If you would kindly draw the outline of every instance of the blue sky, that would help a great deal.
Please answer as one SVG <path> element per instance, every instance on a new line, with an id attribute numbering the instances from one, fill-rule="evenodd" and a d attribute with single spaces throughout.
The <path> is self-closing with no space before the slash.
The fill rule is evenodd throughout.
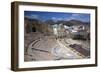
<path id="1" fill-rule="evenodd" d="M 90 22 L 90 14 L 80 13 L 69 13 L 65 12 L 67 13 L 61 12 L 47 12 L 33 11 L 24 11 L 24 16 L 27 17 L 32 18 L 39 19 L 44 21 L 52 19 L 56 21 L 59 20 L 68 20 L 66 21 L 71 20 L 73 19 L 82 21 L 86 22 Z"/>

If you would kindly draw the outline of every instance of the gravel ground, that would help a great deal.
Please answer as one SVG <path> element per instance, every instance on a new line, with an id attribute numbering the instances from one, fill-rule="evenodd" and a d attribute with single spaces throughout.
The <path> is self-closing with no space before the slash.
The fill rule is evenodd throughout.
<path id="1" fill-rule="evenodd" d="M 25 41 L 25 45 L 26 47 L 25 48 L 26 52 L 25 50 L 24 60 L 27 61 L 42 61 L 51 60 L 55 60 L 70 59 L 80 59 L 84 58 L 81 56 L 76 52 L 70 49 L 70 47 L 65 46 L 70 44 L 68 44 L 64 45 L 59 39 L 55 40 L 57 39 L 52 38 L 52 36 L 43 36 L 42 34 L 38 33 L 32 34 L 34 33 L 31 34 L 27 36 L 26 36 Z M 69 41 L 69 43 L 73 43 L 72 42 L 76 43 L 76 42 L 72 40 L 67 40 L 67 43 Z"/>

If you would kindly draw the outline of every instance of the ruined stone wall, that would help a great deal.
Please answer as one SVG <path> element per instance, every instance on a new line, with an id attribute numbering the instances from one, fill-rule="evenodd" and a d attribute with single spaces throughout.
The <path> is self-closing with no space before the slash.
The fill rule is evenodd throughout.
<path id="1" fill-rule="evenodd" d="M 53 34 L 53 31 L 49 24 L 46 24 L 42 22 L 32 21 L 31 22 L 27 19 L 26 18 L 24 24 L 25 28 L 24 26 L 25 30 L 24 28 L 25 33 L 29 33 L 34 31 L 32 31 L 33 28 L 36 29 L 36 32 L 40 32 L 46 35 L 50 35 Z"/>

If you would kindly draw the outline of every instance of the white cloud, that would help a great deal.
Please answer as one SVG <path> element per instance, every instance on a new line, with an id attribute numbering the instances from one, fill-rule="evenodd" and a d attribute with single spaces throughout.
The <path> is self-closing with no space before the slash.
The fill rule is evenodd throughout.
<path id="1" fill-rule="evenodd" d="M 63 20 L 63 18 L 52 17 L 51 19 L 56 21 L 59 20 Z"/>
<path id="2" fill-rule="evenodd" d="M 68 18 L 67 19 L 67 20 L 71 20 L 79 18 L 78 19 L 80 18 L 80 14 L 73 14 Z"/>
<path id="3" fill-rule="evenodd" d="M 32 18 L 38 19 L 40 17 L 37 15 L 29 15 L 31 16 L 27 16 L 25 17 Z"/>
<path id="4" fill-rule="evenodd" d="M 80 16 L 80 14 L 72 14 L 73 18 L 74 17 Z"/>
<path id="5" fill-rule="evenodd" d="M 31 15 L 32 18 L 36 18 L 36 19 L 40 17 L 37 15 Z"/>
<path id="6" fill-rule="evenodd" d="M 50 19 L 57 20 L 57 18 L 55 17 L 53 17 Z"/>
<path id="7" fill-rule="evenodd" d="M 80 18 L 80 14 L 71 14 L 73 15 L 69 18 L 72 19 Z"/>

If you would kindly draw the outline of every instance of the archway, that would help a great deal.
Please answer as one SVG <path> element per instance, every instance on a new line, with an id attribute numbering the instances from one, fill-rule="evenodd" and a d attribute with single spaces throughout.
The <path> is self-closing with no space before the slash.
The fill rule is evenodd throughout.
<path id="1" fill-rule="evenodd" d="M 36 32 L 36 28 L 34 27 L 32 27 L 32 32 Z"/>

